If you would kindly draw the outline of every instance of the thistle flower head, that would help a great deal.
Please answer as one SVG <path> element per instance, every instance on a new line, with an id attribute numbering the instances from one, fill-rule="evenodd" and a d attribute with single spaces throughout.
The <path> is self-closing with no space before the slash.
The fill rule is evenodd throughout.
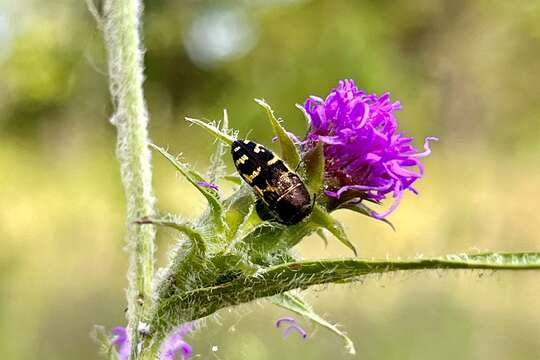
<path id="1" fill-rule="evenodd" d="M 310 128 L 303 146 L 310 148 L 320 140 L 324 145 L 325 169 L 325 194 L 338 205 L 352 199 L 367 200 L 379 203 L 389 194 L 393 196 L 394 202 L 389 209 L 380 214 L 375 213 L 371 214 L 378 218 L 384 218 L 396 209 L 405 190 L 417 193 L 413 185 L 424 174 L 424 168 L 419 159 L 430 154 L 429 142 L 437 139 L 432 137 L 426 138 L 423 152 L 419 152 L 411 143 L 413 139 L 397 131 L 398 127 L 394 112 L 401 109 L 400 102 L 391 102 L 389 92 L 382 95 L 368 94 L 357 88 L 353 80 L 344 80 L 324 99 L 314 96 L 309 97 L 303 105 L 310 119 Z"/>

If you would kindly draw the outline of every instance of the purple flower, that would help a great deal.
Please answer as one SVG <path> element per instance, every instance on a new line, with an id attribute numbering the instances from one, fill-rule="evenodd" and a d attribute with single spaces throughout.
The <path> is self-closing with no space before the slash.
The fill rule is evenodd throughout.
<path id="1" fill-rule="evenodd" d="M 307 332 L 298 324 L 294 318 L 290 317 L 280 317 L 276 322 L 276 328 L 280 328 L 282 324 L 287 324 L 287 326 L 284 331 L 284 336 L 287 337 L 290 333 L 293 330 L 297 332 L 305 339 L 307 338 Z"/>
<path id="2" fill-rule="evenodd" d="M 182 339 L 192 330 L 192 323 L 186 323 L 174 330 L 164 343 L 161 348 L 160 355 L 160 360 L 171 360 L 178 359 L 175 355 L 180 355 L 182 360 L 188 359 L 192 353 L 192 349 L 190 345 Z"/>
<path id="3" fill-rule="evenodd" d="M 180 359 L 184 360 L 189 358 L 192 353 L 192 349 L 190 345 L 182 339 L 192 330 L 192 323 L 186 323 L 174 330 L 164 342 L 161 348 L 160 356 L 160 360 L 171 360 Z M 125 327 L 116 327 L 111 330 L 114 335 L 112 339 L 112 343 L 115 347 L 118 353 L 119 360 L 127 360 L 130 352 L 130 343 L 127 330 Z M 176 357 L 176 355 L 182 356 L 180 358 Z"/>
<path id="4" fill-rule="evenodd" d="M 126 327 L 116 327 L 111 330 L 114 335 L 112 339 L 112 344 L 116 349 L 118 353 L 119 360 L 127 360 L 129 355 L 130 349 L 130 344 Z"/>
<path id="5" fill-rule="evenodd" d="M 218 185 L 205 181 L 201 181 L 197 182 L 197 185 L 204 187 L 210 188 L 216 191 L 220 190 L 219 189 Z"/>
<path id="6" fill-rule="evenodd" d="M 304 107 L 310 118 L 310 128 L 303 146 L 307 151 L 319 141 L 324 142 L 325 170 L 325 192 L 334 208 L 345 202 L 353 199 L 371 201 L 379 204 L 390 192 L 394 199 L 393 204 L 385 211 L 379 214 L 372 212 L 373 217 L 383 219 L 397 208 L 406 189 L 418 194 L 413 186 L 414 182 L 423 176 L 424 168 L 419 159 L 430 154 L 429 142 L 438 139 L 431 137 L 425 138 L 424 152 L 419 152 L 411 143 L 413 139 L 404 136 L 402 132 L 397 132 L 398 124 L 392 112 L 402 109 L 399 102 L 391 102 L 389 92 L 379 96 L 375 94 L 368 94 L 357 88 L 353 80 L 342 80 L 324 100 L 318 97 L 312 96 L 305 101 Z"/>

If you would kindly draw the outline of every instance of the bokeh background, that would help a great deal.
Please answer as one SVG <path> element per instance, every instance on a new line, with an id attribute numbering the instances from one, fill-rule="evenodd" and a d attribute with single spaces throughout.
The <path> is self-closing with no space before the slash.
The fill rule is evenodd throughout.
<path id="1" fill-rule="evenodd" d="M 147 0 L 143 31 L 146 50 L 146 95 L 151 118 L 151 138 L 203 168 L 207 163 L 213 140 L 199 128 L 186 126 L 183 116 L 218 119 L 226 106 L 232 125 L 254 140 L 270 145 L 271 132 L 253 97 L 265 97 L 293 132 L 301 135 L 307 127 L 295 105 L 311 94 L 325 96 L 340 78 L 351 78 L 369 92 L 390 91 L 393 99 L 403 102 L 399 126 L 421 146 L 424 136 L 441 137 L 427 161 L 427 175 L 418 183 L 419 197 L 408 193 L 397 212 L 390 217 L 398 229 L 395 233 L 381 223 L 354 214 L 338 213 L 363 257 L 433 256 L 464 251 L 494 250 L 505 251 L 539 250 L 540 136 L 540 2 L 491 0 L 297 1 L 193 1 Z M 115 131 L 108 121 L 111 110 L 102 37 L 83 1 L 0 0 L 0 340 L 0 359 L 98 359 L 97 347 L 88 336 L 95 323 L 109 327 L 124 324 L 126 255 L 124 251 L 124 200 L 115 153 Z M 324 287 L 307 292 L 316 310 L 345 328 L 356 343 L 359 359 L 540 359 L 540 273 L 424 272 L 367 278 L 362 284 Z M 311 335 L 307 342 L 294 334 L 285 340 L 273 321 L 286 312 L 260 302 L 222 311 L 189 339 L 199 359 L 347 359 L 340 339 L 303 321 Z M 205 201 L 160 158 L 154 155 L 154 182 L 160 209 L 194 216 L 202 210 Z M 315 236 L 302 243 L 298 250 L 306 258 L 350 255 L 334 240 L 327 247 Z M 174 233 L 162 232 L 159 237 L 160 259 L 174 240 Z"/>

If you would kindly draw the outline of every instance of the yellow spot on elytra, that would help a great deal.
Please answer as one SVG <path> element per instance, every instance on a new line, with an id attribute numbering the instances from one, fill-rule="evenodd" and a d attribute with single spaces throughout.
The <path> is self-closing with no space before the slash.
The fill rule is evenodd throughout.
<path id="1" fill-rule="evenodd" d="M 245 155 L 243 155 L 234 163 L 237 165 L 243 164 L 244 163 L 249 159 L 247 155 L 243 154 Z"/>
<path id="2" fill-rule="evenodd" d="M 277 192 L 278 189 L 274 187 L 269 184 L 267 184 L 267 187 L 262 191 L 267 192 Z"/>
<path id="3" fill-rule="evenodd" d="M 264 152 L 265 150 L 261 145 L 257 144 L 256 145 L 254 149 L 254 151 L 255 153 Z"/>
<path id="4" fill-rule="evenodd" d="M 272 159 L 267 162 L 267 165 L 272 165 L 278 162 L 279 160 L 280 159 L 276 156 L 275 155 Z"/>
<path id="5" fill-rule="evenodd" d="M 264 193 L 265 192 L 258 187 L 259 186 L 254 186 L 253 188 L 255 192 L 256 192 L 258 196 L 263 197 Z"/>
<path id="6" fill-rule="evenodd" d="M 233 149 L 235 152 L 236 152 L 240 150 L 241 148 L 238 146 Z"/>
<path id="7" fill-rule="evenodd" d="M 261 171 L 261 167 L 256 167 L 258 168 L 254 170 L 251 175 L 247 175 L 243 174 L 244 179 L 250 184 L 252 183 L 254 178 L 255 178 L 259 175 Z"/>

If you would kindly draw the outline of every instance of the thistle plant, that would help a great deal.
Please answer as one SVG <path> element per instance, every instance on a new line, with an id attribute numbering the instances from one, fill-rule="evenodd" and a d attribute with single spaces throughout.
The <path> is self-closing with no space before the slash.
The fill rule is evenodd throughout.
<path id="1" fill-rule="evenodd" d="M 313 200 L 309 213 L 300 221 L 288 224 L 273 216 L 262 216 L 256 204 L 260 196 L 245 175 L 266 182 L 264 168 L 257 174 L 227 173 L 227 164 L 231 158 L 231 144 L 242 139 L 236 131 L 230 128 L 226 110 L 221 121 L 212 123 L 192 118 L 185 119 L 210 133 L 209 141 L 218 139 L 208 171 L 201 173 L 188 163 L 149 141 L 146 132 L 147 119 L 142 92 L 142 53 L 138 34 L 140 9 L 138 0 L 108 0 L 101 16 L 109 53 L 111 90 L 116 108 L 113 122 L 118 128 L 118 152 L 128 203 L 128 249 L 130 256 L 127 323 L 129 328 L 114 328 L 112 334 L 101 333 L 102 347 L 111 359 L 169 359 L 191 356 L 192 350 L 185 338 L 198 321 L 228 307 L 263 299 L 317 324 L 340 336 L 350 354 L 356 353 L 352 341 L 331 322 L 318 315 L 304 299 L 301 293 L 313 285 L 353 283 L 370 274 L 431 269 L 464 269 L 521 270 L 540 269 L 540 253 L 490 253 L 462 254 L 404 260 L 358 258 L 355 246 L 332 213 L 339 209 L 351 210 L 371 220 L 389 222 L 388 217 L 398 206 L 405 191 L 417 192 L 413 185 L 425 175 L 421 159 L 431 153 L 430 144 L 435 138 L 427 138 L 421 151 L 412 146 L 412 139 L 399 132 L 395 113 L 400 107 L 399 102 L 391 102 L 389 94 L 369 94 L 359 89 L 352 80 L 343 80 L 324 98 L 310 96 L 299 108 L 306 119 L 308 131 L 303 137 L 288 132 L 266 101 L 256 100 L 268 117 L 268 131 L 273 133 L 280 158 L 287 170 L 298 175 Z M 156 215 L 153 209 L 149 147 L 161 156 L 197 190 L 208 205 L 198 219 L 187 219 L 184 215 L 167 213 L 165 209 Z M 346 246 L 353 256 L 341 259 L 302 260 L 294 247 L 313 233 L 326 238 L 326 232 Z M 178 238 L 165 266 L 154 274 L 154 227 L 169 227 L 178 231 Z M 286 335 L 294 330 L 306 339 L 307 334 L 292 317 L 278 319 L 276 327 L 285 326 Z M 222 182 L 232 182 L 236 186 L 229 194 L 221 190 Z M 270 166 L 278 160 L 271 160 L 266 165 Z"/>

